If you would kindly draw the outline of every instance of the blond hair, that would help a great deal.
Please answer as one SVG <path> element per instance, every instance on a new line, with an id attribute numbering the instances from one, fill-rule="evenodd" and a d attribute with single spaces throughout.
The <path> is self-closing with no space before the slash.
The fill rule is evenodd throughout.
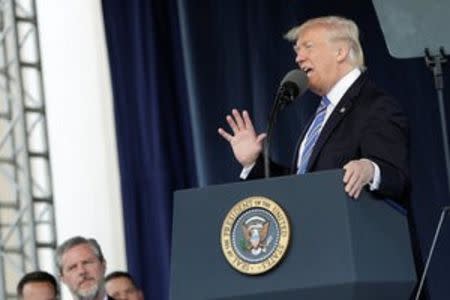
<path id="1" fill-rule="evenodd" d="M 325 28 L 330 35 L 330 39 L 332 42 L 339 41 L 343 41 L 348 43 L 350 49 L 349 51 L 348 60 L 350 64 L 362 70 L 365 70 L 364 59 L 364 54 L 359 39 L 359 30 L 355 22 L 349 19 L 337 16 L 326 16 L 311 19 L 298 26 L 294 27 L 287 32 L 284 37 L 288 40 L 294 42 L 308 29 L 317 26 Z"/>

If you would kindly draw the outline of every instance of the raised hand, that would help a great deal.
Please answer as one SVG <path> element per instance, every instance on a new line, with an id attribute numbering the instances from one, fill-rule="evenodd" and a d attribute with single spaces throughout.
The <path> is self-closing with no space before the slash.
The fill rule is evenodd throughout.
<path id="1" fill-rule="evenodd" d="M 263 148 L 263 140 L 267 137 L 265 133 L 257 135 L 255 131 L 251 120 L 247 111 L 243 110 L 242 115 L 238 110 L 234 109 L 232 111 L 232 116 L 228 115 L 225 117 L 232 130 L 232 135 L 221 128 L 218 129 L 218 133 L 229 142 L 237 161 L 244 167 L 252 165 L 256 160 L 260 154 Z"/>

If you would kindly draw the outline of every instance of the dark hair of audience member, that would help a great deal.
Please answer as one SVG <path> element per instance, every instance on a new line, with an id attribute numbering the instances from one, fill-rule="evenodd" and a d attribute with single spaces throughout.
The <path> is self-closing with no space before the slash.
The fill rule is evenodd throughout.
<path id="1" fill-rule="evenodd" d="M 57 282 L 54 276 L 44 271 L 35 271 L 26 274 L 22 277 L 17 286 L 17 293 L 19 296 L 23 296 L 23 290 L 25 285 L 29 283 L 42 282 L 47 282 L 51 284 L 54 289 L 55 293 L 55 295 L 58 295 L 58 287 Z"/>

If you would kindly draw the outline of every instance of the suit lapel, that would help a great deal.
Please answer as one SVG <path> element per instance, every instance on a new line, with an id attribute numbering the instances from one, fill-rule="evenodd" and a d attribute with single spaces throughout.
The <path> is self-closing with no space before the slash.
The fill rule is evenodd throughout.
<path id="1" fill-rule="evenodd" d="M 366 80 L 364 72 L 350 87 L 339 102 L 333 111 L 329 118 L 325 124 L 315 145 L 311 154 L 308 165 L 307 170 L 309 171 L 314 164 L 324 145 L 337 126 L 345 117 L 350 111 L 353 105 L 357 99 L 356 98 L 359 94 L 362 86 Z M 302 139 L 303 141 L 304 133 Z"/>

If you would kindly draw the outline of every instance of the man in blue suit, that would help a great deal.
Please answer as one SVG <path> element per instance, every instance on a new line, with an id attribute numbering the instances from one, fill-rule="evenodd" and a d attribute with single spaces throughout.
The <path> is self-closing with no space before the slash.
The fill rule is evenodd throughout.
<path id="1" fill-rule="evenodd" d="M 367 187 L 373 192 L 383 197 L 387 196 L 401 202 L 407 199 L 409 182 L 408 167 L 408 131 L 407 120 L 397 102 L 374 85 L 366 76 L 363 51 L 360 45 L 358 28 L 353 21 L 341 17 L 329 16 L 309 20 L 301 25 L 292 29 L 286 34 L 286 38 L 295 43 L 296 63 L 307 75 L 309 82 L 309 89 L 323 98 L 309 124 L 299 138 L 294 165 L 288 168 L 272 164 L 273 175 L 300 174 L 322 170 L 340 168 L 344 169 L 343 184 L 348 195 L 353 198 L 358 198 L 362 189 Z M 240 112 L 235 109 L 226 119 L 231 128 L 232 134 L 219 127 L 218 133 L 229 142 L 236 158 L 243 167 L 241 178 L 248 179 L 261 177 L 263 173 L 263 159 L 261 155 L 265 133 L 257 134 L 247 111 Z"/>

